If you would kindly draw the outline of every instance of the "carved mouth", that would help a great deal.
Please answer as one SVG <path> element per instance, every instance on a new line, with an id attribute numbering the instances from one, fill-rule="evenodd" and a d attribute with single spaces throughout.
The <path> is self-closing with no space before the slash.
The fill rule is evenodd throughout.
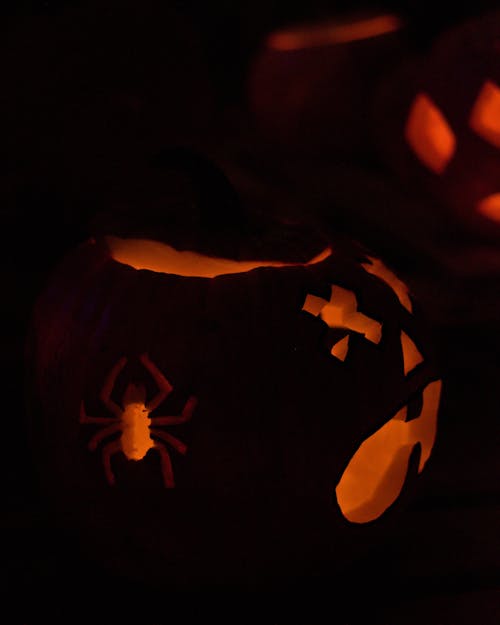
<path id="1" fill-rule="evenodd" d="M 442 383 L 438 380 L 428 384 L 423 391 L 423 398 L 420 416 L 407 422 L 408 404 L 400 410 L 392 418 L 362 443 L 350 460 L 335 490 L 336 499 L 344 517 L 352 523 L 365 523 L 377 519 L 394 503 L 401 493 L 407 476 L 410 456 L 416 445 L 420 445 L 420 454 L 418 472 L 421 473 L 431 453 L 435 441 L 439 403 Z"/>

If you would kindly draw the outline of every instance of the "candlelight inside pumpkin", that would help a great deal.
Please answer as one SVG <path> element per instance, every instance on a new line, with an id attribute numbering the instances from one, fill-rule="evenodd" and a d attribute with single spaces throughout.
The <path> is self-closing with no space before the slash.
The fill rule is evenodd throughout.
<path id="1" fill-rule="evenodd" d="M 333 45 L 372 38 L 394 32 L 402 27 L 402 19 L 392 14 L 382 14 L 368 17 L 355 19 L 343 22 L 339 19 L 286 28 L 273 33 L 268 37 L 267 44 L 269 48 L 281 51 L 288 51 L 304 49 L 317 46 Z"/>
<path id="2" fill-rule="evenodd" d="M 427 94 L 420 93 L 416 96 L 409 114 L 405 131 L 407 140 L 417 157 L 431 170 L 437 174 L 441 174 L 454 154 L 456 147 L 456 140 L 454 134 L 442 113 Z"/>
<path id="3" fill-rule="evenodd" d="M 356 523 L 364 523 L 375 520 L 394 502 L 401 492 L 407 474 L 409 457 L 415 445 L 419 443 L 421 448 L 418 471 L 422 471 L 430 455 L 435 440 L 437 424 L 437 416 L 442 382 L 438 381 L 429 384 L 423 392 L 423 402 L 420 416 L 406 423 L 407 407 L 403 407 L 395 416 L 361 444 L 349 463 L 335 491 L 338 503 L 345 517 L 350 521 Z"/>
<path id="4" fill-rule="evenodd" d="M 188 277 L 213 278 L 224 275 L 244 273 L 263 267 L 291 267 L 301 265 L 306 266 L 320 263 L 331 255 L 331 249 L 327 248 L 307 262 L 303 263 L 288 263 L 273 261 L 240 261 L 209 256 L 187 250 L 180 251 L 167 244 L 154 240 L 130 238 L 126 239 L 114 236 L 107 236 L 105 239 L 111 253 L 112 258 L 118 262 L 128 265 L 136 269 L 145 269 L 156 272 Z"/>
<path id="5" fill-rule="evenodd" d="M 474 105 L 469 122 L 472 129 L 481 137 L 500 149 L 500 87 L 490 80 L 487 80 L 484 84 Z"/>
<path id="6" fill-rule="evenodd" d="M 478 203 L 477 208 L 478 212 L 491 220 L 500 222 L 500 193 L 495 193 L 485 198 Z"/>

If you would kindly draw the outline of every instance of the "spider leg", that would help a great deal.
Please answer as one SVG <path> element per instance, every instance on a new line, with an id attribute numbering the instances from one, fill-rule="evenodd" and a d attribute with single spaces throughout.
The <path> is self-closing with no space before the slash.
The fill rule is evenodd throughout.
<path id="1" fill-rule="evenodd" d="M 159 389 L 159 393 L 150 401 L 146 404 L 146 408 L 151 412 L 155 410 L 160 405 L 173 389 L 173 387 L 154 363 L 150 359 L 146 353 L 140 356 L 141 362 L 150 373 L 155 381 Z"/>
<path id="2" fill-rule="evenodd" d="M 94 417 L 86 415 L 83 399 L 80 404 L 80 409 L 79 422 L 82 424 L 98 424 L 102 425 L 114 423 L 118 422 L 119 420 L 118 418 L 100 417 Z"/>
<path id="3" fill-rule="evenodd" d="M 190 420 L 193 412 L 196 405 L 197 401 L 195 397 L 190 397 L 186 402 L 182 411 L 181 415 L 177 416 L 165 416 L 151 417 L 151 422 L 155 425 L 173 425 L 180 424 L 186 422 Z"/>
<path id="4" fill-rule="evenodd" d="M 112 441 L 103 447 L 102 454 L 102 458 L 105 471 L 106 478 L 110 486 L 113 486 L 115 483 L 115 478 L 111 468 L 111 456 L 120 451 L 121 451 L 121 444 L 119 440 L 115 440 L 117 441 Z"/>
<path id="5" fill-rule="evenodd" d="M 88 446 L 91 451 L 95 451 L 98 445 L 101 441 L 109 436 L 114 433 L 121 430 L 121 423 L 113 423 L 113 424 L 103 428 L 93 435 L 91 439 Z"/>
<path id="6" fill-rule="evenodd" d="M 162 443 L 156 441 L 155 448 L 160 455 L 162 471 L 163 479 L 166 488 L 174 488 L 175 484 L 172 465 L 169 453 Z"/>
<path id="7" fill-rule="evenodd" d="M 119 418 L 122 412 L 121 408 L 110 398 L 116 379 L 121 371 L 124 367 L 127 361 L 127 357 L 122 357 L 113 367 L 107 377 L 100 394 L 100 399 L 108 409 L 111 412 L 118 418 Z"/>
<path id="8" fill-rule="evenodd" d="M 169 444 L 181 454 L 184 455 L 187 451 L 187 446 L 178 439 L 170 434 L 161 430 L 154 428 L 150 428 L 150 433 L 159 438 Z"/>

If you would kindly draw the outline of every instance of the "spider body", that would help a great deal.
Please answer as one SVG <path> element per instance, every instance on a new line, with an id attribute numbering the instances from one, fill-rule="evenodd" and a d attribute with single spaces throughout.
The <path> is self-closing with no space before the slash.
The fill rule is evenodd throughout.
<path id="1" fill-rule="evenodd" d="M 121 421 L 122 428 L 121 441 L 122 450 L 126 457 L 131 460 L 142 460 L 150 449 L 154 447 L 154 441 L 151 437 L 150 428 L 151 423 L 150 412 L 146 407 L 144 403 L 134 403 L 126 405 L 122 414 Z"/>
<path id="2" fill-rule="evenodd" d="M 115 453 L 122 452 L 128 460 L 141 461 L 151 449 L 155 449 L 160 455 L 164 485 L 168 488 L 173 488 L 175 484 L 172 465 L 166 442 L 181 454 L 186 454 L 187 446 L 177 438 L 166 432 L 153 426 L 176 425 L 190 420 L 196 401 L 194 397 L 189 397 L 180 416 L 165 416 L 151 417 L 150 414 L 163 402 L 173 389 L 171 385 L 161 372 L 145 353 L 139 358 L 153 377 L 159 389 L 158 393 L 151 401 L 147 401 L 145 386 L 129 383 L 124 393 L 121 407 L 110 398 L 117 377 L 125 366 L 127 359 L 123 356 L 111 370 L 101 391 L 100 398 L 104 404 L 114 416 L 109 418 L 87 416 L 82 400 L 80 411 L 80 423 L 101 425 L 101 428 L 90 438 L 89 449 L 94 452 L 102 441 L 119 432 L 120 436 L 104 444 L 102 450 L 103 463 L 107 480 L 110 485 L 114 485 L 115 479 L 111 465 L 111 458 Z"/>

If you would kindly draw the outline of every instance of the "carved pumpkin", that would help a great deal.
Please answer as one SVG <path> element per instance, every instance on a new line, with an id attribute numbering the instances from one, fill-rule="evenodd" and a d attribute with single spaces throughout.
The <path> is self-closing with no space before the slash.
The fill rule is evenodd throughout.
<path id="1" fill-rule="evenodd" d="M 377 98 L 374 128 L 380 153 L 387 164 L 411 189 L 411 193 L 426 198 L 430 210 L 438 211 L 453 226 L 468 230 L 476 235 L 498 238 L 500 231 L 500 51 L 498 43 L 500 35 L 500 12 L 496 11 L 453 27 L 439 36 L 427 54 L 402 65 L 399 71 L 387 79 Z"/>
<path id="2" fill-rule="evenodd" d="M 377 80 L 399 56 L 406 46 L 403 22 L 397 15 L 371 12 L 342 15 L 314 22 L 285 26 L 267 35 L 251 66 L 247 85 L 249 106 L 256 128 L 260 131 L 267 146 L 288 152 L 321 154 L 331 157 L 332 153 L 359 157 L 367 151 L 369 144 L 367 105 Z"/>
<path id="3" fill-rule="evenodd" d="M 259 242 L 261 259 L 242 244 L 240 254 L 224 258 L 200 244 L 201 251 L 191 247 L 197 236 L 188 232 L 189 249 L 174 232 L 175 245 L 155 226 L 156 237 L 122 232 L 118 223 L 83 243 L 62 261 L 36 302 L 27 353 L 30 408 L 42 490 L 53 509 L 73 529 L 99 562 L 125 574 L 176 585 L 220 583 L 264 583 L 303 576 L 313 569 L 336 570 L 372 544 L 385 522 L 398 518 L 434 446 L 441 386 L 426 330 L 406 286 L 378 259 L 362 252 L 357 245 L 342 250 L 301 237 L 293 242 L 286 227 Z"/>

